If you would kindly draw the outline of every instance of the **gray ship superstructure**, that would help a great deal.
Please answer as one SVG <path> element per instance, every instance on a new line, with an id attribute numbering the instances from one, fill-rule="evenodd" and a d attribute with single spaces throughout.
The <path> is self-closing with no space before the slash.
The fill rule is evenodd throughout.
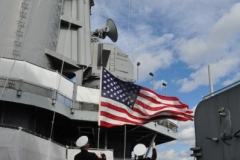
<path id="1" fill-rule="evenodd" d="M 191 148 L 192 152 L 191 156 L 195 157 L 198 160 L 235 160 L 239 159 L 240 155 L 239 149 L 240 147 L 240 129 L 239 125 L 240 119 L 239 115 L 240 113 L 240 101 L 239 97 L 240 93 L 240 80 L 235 82 L 203 97 L 203 99 L 197 106 L 194 117 L 195 119 L 195 134 L 196 140 L 195 147 Z"/>
<path id="2" fill-rule="evenodd" d="M 109 37 L 114 43 L 117 39 L 117 31 L 114 22 L 110 19 L 107 21 L 106 26 L 91 32 L 90 27 L 90 21 L 91 9 L 94 5 L 94 0 L 0 0 L 0 57 L 0 111 L 1 129 L 11 126 L 15 129 L 45 137 L 45 138 L 60 144 L 68 150 L 69 146 L 75 146 L 75 142 L 80 135 L 88 135 L 91 144 L 91 148 L 97 148 L 98 131 L 99 82 L 100 74 L 100 67 L 103 66 L 117 77 L 126 81 L 134 83 L 134 66 L 126 53 L 115 45 L 101 42 L 102 38 Z M 113 154 L 115 158 L 123 158 L 124 152 L 124 134 L 126 131 L 126 158 L 130 158 L 134 146 L 138 143 L 142 143 L 148 146 L 153 137 L 156 135 L 155 142 L 159 144 L 165 143 L 176 139 L 177 135 L 177 126 L 171 122 L 167 121 L 159 121 L 141 126 L 135 126 L 129 125 L 120 127 L 104 128 L 100 128 L 100 139 L 99 148 L 113 150 Z M 4 134 L 8 135 L 8 131 L 4 130 Z M 65 152 L 58 155 L 66 154 Z"/>

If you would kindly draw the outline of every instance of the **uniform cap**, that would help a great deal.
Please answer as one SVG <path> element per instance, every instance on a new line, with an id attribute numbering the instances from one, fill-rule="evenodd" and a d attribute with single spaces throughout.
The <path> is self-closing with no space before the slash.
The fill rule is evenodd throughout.
<path id="1" fill-rule="evenodd" d="M 79 138 L 78 139 L 76 142 L 76 144 L 78 147 L 82 147 L 85 146 L 88 142 L 88 137 L 86 136 L 82 136 Z"/>
<path id="2" fill-rule="evenodd" d="M 147 148 L 146 147 L 144 144 L 137 144 L 134 148 L 134 154 L 138 156 L 144 155 L 146 151 Z"/>

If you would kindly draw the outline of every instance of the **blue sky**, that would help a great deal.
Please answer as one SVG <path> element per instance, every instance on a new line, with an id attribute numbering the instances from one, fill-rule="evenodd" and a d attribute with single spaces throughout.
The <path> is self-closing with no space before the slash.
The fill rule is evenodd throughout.
<path id="1" fill-rule="evenodd" d="M 124 52 L 128 54 L 135 67 L 135 78 L 137 69 L 136 64 L 140 61 L 139 72 L 139 84 L 151 88 L 151 79 L 149 72 L 154 73 L 154 90 L 161 94 L 165 94 L 162 82 L 167 82 L 167 95 L 179 97 L 182 102 L 187 103 L 193 111 L 203 96 L 209 94 L 208 70 L 206 66 L 211 65 L 211 72 L 214 91 L 240 79 L 240 47 L 239 43 L 240 39 L 240 3 L 236 0 L 181 0 L 114 0 L 95 0 L 95 5 L 92 9 L 91 24 L 93 30 L 104 26 L 108 18 L 113 19 L 117 26 L 119 35 L 118 40 L 115 44 Z M 178 140 L 164 145 L 158 146 L 158 155 L 160 160 L 192 160 L 189 148 L 194 147 L 194 131 L 193 122 L 176 122 L 179 127 L 179 133 Z M 104 41 L 112 43 L 107 37 Z"/>

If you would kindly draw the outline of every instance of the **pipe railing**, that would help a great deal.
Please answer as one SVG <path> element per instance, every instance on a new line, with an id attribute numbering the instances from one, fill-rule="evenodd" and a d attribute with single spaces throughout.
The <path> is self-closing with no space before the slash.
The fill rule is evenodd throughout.
<path id="1" fill-rule="evenodd" d="M 240 80 L 237 81 L 226 86 L 220 89 L 213 92 L 202 97 L 202 99 L 205 99 L 210 97 L 216 94 L 218 94 L 222 92 L 235 86 L 240 84 Z"/>

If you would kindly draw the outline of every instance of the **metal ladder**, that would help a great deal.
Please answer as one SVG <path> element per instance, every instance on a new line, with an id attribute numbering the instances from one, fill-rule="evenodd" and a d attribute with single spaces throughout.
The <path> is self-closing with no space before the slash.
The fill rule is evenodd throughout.
<path id="1" fill-rule="evenodd" d="M 52 25 L 53 29 L 53 33 L 51 33 L 52 43 L 49 45 L 53 48 L 50 49 L 55 50 L 56 50 L 57 45 L 58 43 L 58 39 L 60 31 L 61 20 L 61 16 L 63 9 L 63 0 L 56 0 L 55 11 L 56 9 L 56 14 L 54 14 L 54 21 Z"/>
<path id="2" fill-rule="evenodd" d="M 21 6 L 20 15 L 18 23 L 18 28 L 16 32 L 16 39 L 14 43 L 13 58 L 16 59 L 20 57 L 21 53 L 20 54 L 21 50 L 21 49 L 23 38 L 25 26 L 27 19 L 27 12 L 29 5 L 29 0 L 23 0 Z"/>
<path id="3" fill-rule="evenodd" d="M 116 50 L 114 46 L 114 52 L 111 52 L 110 55 L 109 67 L 109 71 L 110 71 L 114 72 L 115 70 L 115 52 Z"/>

